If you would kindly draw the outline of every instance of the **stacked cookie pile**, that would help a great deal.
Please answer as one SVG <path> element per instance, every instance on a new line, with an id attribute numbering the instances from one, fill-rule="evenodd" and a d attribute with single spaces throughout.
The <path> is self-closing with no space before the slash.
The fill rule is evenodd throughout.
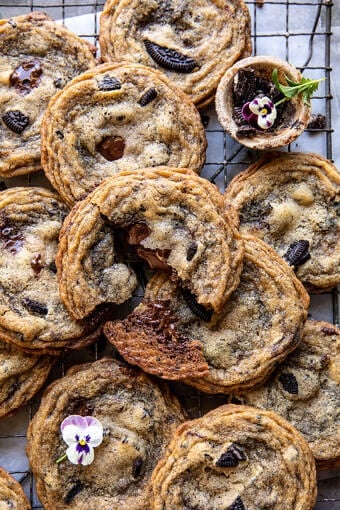
<path id="1" fill-rule="evenodd" d="M 3 129 L 0 135 L 1 173 L 5 178 L 43 169 L 55 191 L 42 188 L 11 188 L 0 193 L 0 308 L 0 352 L 3 377 L 0 415 L 7 415 L 25 403 L 41 387 L 58 355 L 66 350 L 78 350 L 94 342 L 103 333 L 126 362 L 108 358 L 75 367 L 49 386 L 29 427 L 27 452 L 41 501 L 45 509 L 211 509 L 247 510 L 259 508 L 311 510 L 316 498 L 315 461 L 323 468 L 338 465 L 340 454 L 340 428 L 336 421 L 339 383 L 339 331 L 329 323 L 307 321 L 310 291 L 325 292 L 340 282 L 337 208 L 340 183 L 338 171 L 330 162 L 315 154 L 269 153 L 231 182 L 224 195 L 210 182 L 198 176 L 205 160 L 206 140 L 198 109 L 212 101 L 221 78 L 231 65 L 251 53 L 249 12 L 241 0 L 224 1 L 166 2 L 108 0 L 101 18 L 100 46 L 105 64 L 97 65 L 89 45 L 39 12 L 0 22 L 0 41 L 3 63 L 0 78 L 6 99 L 0 104 Z M 229 395 L 231 402 L 191 422 L 163 379 L 181 382 L 207 393 Z M 148 267 L 148 278 L 142 302 L 125 319 L 115 320 L 117 307 L 131 298 L 140 284 L 140 266 Z M 0 483 L 9 492 L 6 473 Z"/>

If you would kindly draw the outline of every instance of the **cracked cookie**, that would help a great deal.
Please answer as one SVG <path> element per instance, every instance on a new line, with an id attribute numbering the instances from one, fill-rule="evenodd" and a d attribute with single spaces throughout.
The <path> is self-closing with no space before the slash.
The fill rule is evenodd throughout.
<path id="1" fill-rule="evenodd" d="M 218 0 L 164 0 L 160 1 L 144 0 L 107 0 L 100 21 L 100 40 L 101 54 L 106 61 L 123 60 L 135 62 L 161 70 L 180 88 L 189 95 L 198 107 L 203 107 L 213 100 L 218 83 L 227 69 L 237 60 L 250 55 L 252 50 L 250 35 L 250 17 L 248 9 L 242 0 L 228 0 L 227 2 Z"/>
<path id="2" fill-rule="evenodd" d="M 75 206 L 66 220 L 61 231 L 59 251 L 56 259 L 61 297 L 65 305 L 75 318 L 84 318 L 101 303 L 122 303 L 128 299 L 137 284 L 135 275 L 120 254 L 123 242 L 134 247 L 138 256 L 147 261 L 151 268 L 164 268 L 171 274 L 171 278 L 194 294 L 200 304 L 209 309 L 219 311 L 239 282 L 244 251 L 243 242 L 230 219 L 232 215 L 225 205 L 224 198 L 214 185 L 189 170 L 163 167 L 125 171 L 107 179 L 82 201 Z"/>
<path id="3" fill-rule="evenodd" d="M 11 188 L 0 193 L 0 339 L 14 344 L 20 349 L 33 354 L 58 354 L 65 349 L 77 349 L 90 343 L 98 337 L 97 324 L 102 318 L 99 312 L 85 321 L 74 321 L 60 300 L 56 271 L 55 258 L 58 246 L 58 238 L 61 227 L 68 210 L 56 193 L 42 188 L 29 187 L 27 188 Z"/>
<path id="4" fill-rule="evenodd" d="M 241 233 L 249 233 L 261 238 L 270 245 L 291 265 L 295 268 L 297 276 L 309 291 L 324 291 L 340 283 L 340 223 L 339 216 L 340 174 L 331 162 L 316 154 L 273 152 L 268 154 L 233 179 L 226 191 L 226 197 L 236 209 L 239 215 L 239 226 Z"/>
<path id="5" fill-rule="evenodd" d="M 199 114 L 189 98 L 172 84 L 162 73 L 136 64 L 117 63 L 98 67 L 81 75 L 73 81 L 51 100 L 42 124 L 42 165 L 49 180 L 69 206 L 83 198 L 107 177 L 112 176 L 123 170 L 155 166 L 184 167 L 199 172 L 205 160 L 206 138 Z"/>
<path id="6" fill-rule="evenodd" d="M 269 409 L 279 414 L 289 421 L 302 433 L 309 444 L 319 467 L 328 468 L 339 466 L 340 462 L 340 426 L 338 414 L 340 402 L 340 330 L 327 322 L 307 321 L 305 325 L 303 337 L 299 345 L 275 371 L 269 379 L 262 387 L 246 393 L 240 397 L 242 402 L 264 409 Z"/>
<path id="7" fill-rule="evenodd" d="M 31 506 L 19 482 L 14 479 L 6 470 L 0 467 L 0 508 L 3 510 L 31 510 Z"/>
<path id="8" fill-rule="evenodd" d="M 87 69 L 95 66 L 95 60 L 90 45 L 64 27 L 57 24 L 43 12 L 36 12 L 0 21 L 0 119 L 1 126 L 0 135 L 0 175 L 4 177 L 27 174 L 41 169 L 40 156 L 40 127 L 43 114 L 51 97 L 70 80 Z"/>
<path id="9" fill-rule="evenodd" d="M 65 376 L 51 384 L 44 395 L 40 406 L 29 427 L 27 452 L 37 484 L 37 493 L 46 510 L 63 510 L 67 507 L 71 509 L 106 510 L 121 508 L 144 510 L 149 507 L 150 495 L 150 476 L 157 462 L 164 453 L 174 431 L 185 419 L 182 411 L 176 399 L 172 397 L 166 385 L 158 385 L 140 371 L 111 359 L 103 359 L 96 362 L 74 367 Z M 86 465 L 73 465 L 67 458 L 61 462 L 56 462 L 65 452 L 67 446 L 62 437 L 60 427 L 63 420 L 70 415 L 77 415 L 97 418 L 103 427 L 103 441 L 95 450 L 93 463 Z"/>
<path id="10" fill-rule="evenodd" d="M 14 346 L 0 340 L 0 418 L 8 415 L 27 403 L 36 393 L 41 387 L 45 381 L 54 363 L 54 358 L 49 356 L 36 356 L 27 354 L 20 351 Z"/>
<path id="11" fill-rule="evenodd" d="M 170 379 L 183 378 L 184 382 L 208 393 L 230 393 L 242 388 L 250 388 L 262 381 L 270 374 L 278 362 L 282 361 L 298 344 L 307 315 L 309 300 L 307 293 L 292 271 L 272 249 L 257 238 L 244 236 L 245 247 L 244 262 L 239 285 L 230 297 L 222 312 L 218 315 L 207 317 L 197 306 L 197 302 L 176 286 L 167 274 L 159 272 L 152 277 L 146 288 L 144 300 L 125 320 L 105 323 L 104 333 L 128 362 L 139 366 L 147 372 Z M 200 345 L 207 365 L 202 366 L 194 362 L 195 374 L 190 374 L 182 350 L 192 356 L 191 342 Z"/>
<path id="12" fill-rule="evenodd" d="M 314 459 L 308 445 L 302 435 L 288 422 L 274 413 L 245 406 L 226 405 L 213 410 L 202 417 L 185 423 L 177 429 L 164 457 L 159 461 L 152 475 L 153 500 L 151 506 L 151 510 L 167 510 L 193 508 L 211 510 L 215 509 L 242 510 L 274 509 L 295 510 L 312 510 L 316 499 L 316 479 Z"/>

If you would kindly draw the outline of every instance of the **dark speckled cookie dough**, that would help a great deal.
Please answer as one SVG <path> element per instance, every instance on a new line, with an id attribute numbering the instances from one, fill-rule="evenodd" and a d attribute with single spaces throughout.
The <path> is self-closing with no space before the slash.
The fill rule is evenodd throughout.
<path id="1" fill-rule="evenodd" d="M 31 506 L 20 484 L 6 471 L 2 468 L 0 468 L 0 506 L 1 510 L 31 510 Z"/>
<path id="2" fill-rule="evenodd" d="M 311 510 L 314 506 L 316 498 L 316 480 L 314 459 L 307 443 L 298 431 L 285 420 L 274 413 L 245 406 L 226 405 L 213 410 L 202 417 L 185 423 L 177 429 L 164 457 L 159 461 L 152 476 L 153 499 L 150 510 L 196 509 L 213 510 L 257 510 L 261 509 L 280 510 Z"/>
<path id="3" fill-rule="evenodd" d="M 65 377 L 56 381 L 47 389 L 40 406 L 29 427 L 27 452 L 37 484 L 38 495 L 46 510 L 110 510 L 114 509 L 143 510 L 149 508 L 150 498 L 150 476 L 157 462 L 163 454 L 173 432 L 185 419 L 177 400 L 170 394 L 166 385 L 159 386 L 140 371 L 109 359 L 103 359 L 94 363 L 73 367 Z M 99 420 L 104 430 L 103 443 L 96 448 L 93 463 L 86 466 L 72 464 L 66 459 L 58 465 L 55 461 L 64 454 L 67 446 L 63 441 L 60 430 L 61 422 L 70 415 L 92 416 Z"/>
<path id="4" fill-rule="evenodd" d="M 40 169 L 40 126 L 43 114 L 51 97 L 74 77 L 96 64 L 90 45 L 64 27 L 56 23 L 44 13 L 37 11 L 10 19 L 0 20 L 0 176 L 7 177 L 26 174 Z"/>

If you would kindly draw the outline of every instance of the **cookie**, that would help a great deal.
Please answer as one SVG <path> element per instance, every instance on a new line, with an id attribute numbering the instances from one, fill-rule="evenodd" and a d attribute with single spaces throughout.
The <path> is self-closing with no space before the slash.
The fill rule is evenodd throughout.
<path id="1" fill-rule="evenodd" d="M 70 80 L 87 69 L 95 66 L 95 60 L 90 45 L 64 27 L 57 24 L 46 14 L 37 11 L 21 16 L 0 20 L 0 120 L 1 125 L 0 136 L 0 175 L 4 177 L 27 174 L 41 169 L 40 156 L 40 127 L 43 114 L 51 97 Z"/>
<path id="2" fill-rule="evenodd" d="M 309 291 L 324 291 L 340 283 L 340 226 L 338 213 L 340 188 L 340 174 L 331 162 L 316 154 L 273 152 L 268 154 L 233 179 L 226 191 L 226 198 L 234 205 L 239 215 L 239 227 L 241 232 L 252 234 L 262 239 L 270 245 L 291 265 L 295 268 L 297 276 Z"/>
<path id="3" fill-rule="evenodd" d="M 107 179 L 86 198 L 75 206 L 66 220 L 60 235 L 60 245 L 56 259 L 61 297 L 68 310 L 78 319 L 85 317 L 101 303 L 122 303 L 128 299 L 137 284 L 136 277 L 123 257 L 119 255 L 123 243 L 135 247 L 138 256 L 147 261 L 152 268 L 164 268 L 171 273 L 171 278 L 195 295 L 199 303 L 206 308 L 219 311 L 239 282 L 244 251 L 243 243 L 228 216 L 223 198 L 216 186 L 187 169 L 159 167 L 124 172 Z"/>
<path id="4" fill-rule="evenodd" d="M 307 321 L 304 330 L 303 339 L 295 351 L 291 353 L 283 363 L 279 365 L 266 384 L 243 395 L 242 402 L 264 409 L 269 409 L 279 414 L 295 426 L 307 440 L 319 467 L 328 468 L 340 465 L 340 426 L 338 414 L 340 403 L 340 331 L 334 326 L 325 322 Z"/>
<path id="5" fill-rule="evenodd" d="M 205 160 L 206 138 L 199 114 L 189 98 L 172 84 L 162 73 L 140 65 L 124 63 L 117 63 L 98 67 L 83 74 L 74 80 L 51 100 L 42 123 L 42 164 L 48 178 L 67 204 L 72 205 L 78 200 L 82 199 L 107 177 L 113 176 L 122 170 L 164 165 L 172 167 L 186 167 L 199 172 Z"/>
<path id="6" fill-rule="evenodd" d="M 0 467 L 0 508 L 3 510 L 31 510 L 31 506 L 20 484 L 4 469 Z"/>
<path id="7" fill-rule="evenodd" d="M 101 318 L 100 314 L 92 316 L 86 321 L 74 321 L 60 300 L 56 271 L 55 258 L 58 246 L 58 236 L 64 219 L 68 211 L 58 195 L 46 189 L 33 187 L 25 188 L 9 188 L 0 194 L 0 339 L 14 344 L 19 348 L 31 354 L 59 354 L 62 350 L 79 348 L 93 342 L 98 335 L 97 324 Z"/>
<path id="8" fill-rule="evenodd" d="M 176 431 L 164 457 L 159 461 L 152 475 L 153 500 L 151 510 L 168 510 L 190 508 L 205 509 L 254 510 L 260 509 L 311 510 L 316 501 L 316 480 L 314 460 L 307 443 L 298 431 L 285 420 L 274 413 L 245 406 L 226 405 L 213 410 L 201 418 L 184 423 Z"/>
<path id="9" fill-rule="evenodd" d="M 36 356 L 27 354 L 20 351 L 14 346 L 0 340 L 0 418 L 11 414 L 20 407 L 26 404 L 36 393 L 41 387 L 45 381 L 54 363 L 55 358 L 48 356 Z"/>
<path id="10" fill-rule="evenodd" d="M 31 467 L 37 483 L 37 492 L 40 500 L 46 510 L 63 510 L 67 507 L 71 509 L 106 510 L 121 508 L 144 510 L 149 507 L 150 495 L 150 476 L 157 462 L 162 456 L 174 430 L 185 418 L 177 401 L 171 395 L 166 386 L 159 386 L 140 371 L 109 359 L 103 359 L 96 362 L 72 368 L 65 377 L 52 383 L 44 395 L 40 406 L 29 427 L 27 451 Z M 62 421 L 70 415 L 85 416 L 98 419 L 103 428 L 103 439 L 101 444 L 95 448 L 93 462 L 88 465 L 74 465 L 67 459 L 56 463 L 64 454 L 67 446 L 63 440 L 60 429 Z"/>
<path id="11" fill-rule="evenodd" d="M 205 316 L 193 301 L 174 284 L 165 273 L 157 273 L 147 284 L 144 300 L 126 320 L 105 323 L 104 333 L 128 362 L 140 366 L 143 370 L 165 378 L 181 378 L 188 384 L 208 393 L 230 393 L 242 388 L 250 388 L 262 381 L 270 374 L 278 362 L 282 361 L 298 344 L 307 315 L 309 296 L 292 271 L 272 249 L 260 240 L 250 236 L 244 236 L 245 249 L 243 269 L 239 285 L 230 298 L 219 316 Z M 198 367 L 193 377 L 187 370 L 180 352 L 176 359 L 176 345 L 180 342 L 180 347 L 193 341 L 201 345 L 209 371 L 199 374 Z M 159 348 L 154 357 L 149 354 L 155 343 Z M 154 311 L 153 317 L 149 310 Z"/>
<path id="12" fill-rule="evenodd" d="M 250 35 L 250 14 L 243 0 L 228 0 L 228 2 L 200 0 L 183 1 L 173 0 L 161 1 L 139 0 L 107 0 L 100 21 L 100 40 L 101 54 L 105 61 L 124 60 L 135 62 L 161 70 L 201 108 L 213 100 L 218 83 L 227 69 L 238 59 L 249 56 L 252 50 Z"/>

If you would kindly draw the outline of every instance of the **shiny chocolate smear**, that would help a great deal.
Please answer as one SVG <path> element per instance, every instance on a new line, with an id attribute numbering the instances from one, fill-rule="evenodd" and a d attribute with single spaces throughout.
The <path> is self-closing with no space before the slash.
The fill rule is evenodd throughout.
<path id="1" fill-rule="evenodd" d="M 41 254 L 37 254 L 31 259 L 30 264 L 35 274 L 38 275 L 44 267 L 41 260 Z"/>
<path id="2" fill-rule="evenodd" d="M 135 224 L 130 227 L 126 228 L 127 234 L 128 234 L 127 241 L 130 245 L 136 245 L 140 244 L 141 241 L 148 237 L 151 231 L 150 230 L 146 223 L 138 223 L 136 224 Z"/>
<path id="3" fill-rule="evenodd" d="M 14 70 L 10 77 L 10 83 L 20 95 L 26 95 L 30 93 L 33 88 L 38 88 L 40 81 L 40 77 L 43 71 L 41 67 L 40 63 L 38 59 L 34 59 L 29 61 L 25 61 Z"/>
<path id="4" fill-rule="evenodd" d="M 98 145 L 97 143 L 96 149 L 106 160 L 111 161 L 120 159 L 123 155 L 125 147 L 125 142 L 122 137 L 116 136 L 118 137 L 107 137 L 102 140 Z"/>
<path id="5" fill-rule="evenodd" d="M 13 255 L 20 251 L 23 246 L 24 242 L 24 237 L 22 233 L 16 229 L 16 226 L 7 218 L 3 216 L 0 220 L 0 239 L 7 250 Z"/>
<path id="6" fill-rule="evenodd" d="M 166 262 L 171 250 L 150 250 L 139 246 L 137 249 L 137 255 L 143 259 L 147 262 L 151 269 L 156 269 L 166 271 L 172 270 L 171 269 Z"/>

